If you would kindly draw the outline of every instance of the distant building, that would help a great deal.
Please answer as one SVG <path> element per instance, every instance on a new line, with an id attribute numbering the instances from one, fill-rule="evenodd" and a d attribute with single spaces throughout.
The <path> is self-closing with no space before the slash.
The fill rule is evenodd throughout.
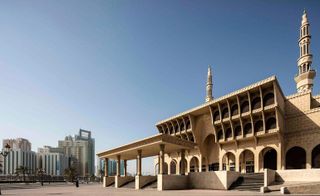
<path id="1" fill-rule="evenodd" d="M 35 172 L 37 167 L 36 158 L 36 153 L 32 151 L 31 150 L 31 143 L 26 139 L 22 138 L 19 138 L 15 139 L 4 139 L 3 142 L 3 149 L 7 143 L 11 146 L 11 150 L 7 156 L 4 162 L 3 166 L 3 174 L 6 175 L 11 174 L 11 175 L 16 173 L 17 168 L 21 167 L 19 166 L 23 166 L 28 169 L 30 173 L 34 173 Z"/>
<path id="2" fill-rule="evenodd" d="M 101 176 L 101 172 L 103 177 L 104 175 L 104 170 L 105 160 L 99 159 L 98 158 L 97 163 L 96 176 Z M 108 160 L 108 175 L 113 176 L 116 174 L 116 166 L 117 164 L 115 160 Z M 120 171 L 121 175 L 124 175 L 124 162 L 122 161 L 120 165 Z"/>
<path id="3" fill-rule="evenodd" d="M 4 171 L 4 160 L 3 156 L 0 156 L 0 175 L 3 175 Z"/>
<path id="4" fill-rule="evenodd" d="M 89 176 L 94 175 L 95 163 L 94 165 L 95 149 L 95 141 L 91 136 L 91 131 L 88 131 L 80 129 L 79 134 L 80 135 L 75 135 L 74 137 L 70 136 L 65 137 L 65 140 L 62 140 L 58 142 L 58 147 L 63 149 L 65 154 L 65 155 L 70 157 L 70 163 L 68 164 L 75 166 L 78 172 L 79 176 Z"/>
<path id="5" fill-rule="evenodd" d="M 45 146 L 42 148 L 38 148 L 37 158 L 37 162 L 38 168 L 43 169 L 46 174 L 54 176 L 62 176 L 64 172 L 65 169 L 69 167 L 69 157 L 64 154 L 64 149 L 62 148 L 54 148 L 49 146 Z"/>

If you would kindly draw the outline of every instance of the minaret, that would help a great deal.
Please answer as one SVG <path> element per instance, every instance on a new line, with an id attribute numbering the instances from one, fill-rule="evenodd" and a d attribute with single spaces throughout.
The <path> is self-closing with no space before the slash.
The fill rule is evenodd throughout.
<path id="1" fill-rule="evenodd" d="M 206 97 L 205 101 L 207 102 L 213 100 L 212 91 L 212 85 L 213 87 L 212 80 L 212 75 L 211 68 L 209 65 L 208 70 L 207 78 L 206 89 Z"/>
<path id="2" fill-rule="evenodd" d="M 312 59 L 312 55 L 310 49 L 310 43 L 311 39 L 310 30 L 310 26 L 308 20 L 306 11 L 304 10 L 302 17 L 301 25 L 300 30 L 300 37 L 298 43 L 299 43 L 300 51 L 300 55 L 297 61 L 298 67 L 298 73 L 295 78 L 297 90 L 298 93 L 312 91 L 313 85 L 313 80 L 316 75 L 316 71 L 311 69 Z"/>

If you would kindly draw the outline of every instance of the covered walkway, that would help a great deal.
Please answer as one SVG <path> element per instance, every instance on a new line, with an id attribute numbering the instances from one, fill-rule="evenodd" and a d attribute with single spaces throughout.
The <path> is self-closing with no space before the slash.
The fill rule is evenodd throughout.
<path id="1" fill-rule="evenodd" d="M 188 141 L 166 134 L 159 134 L 154 136 L 150 137 L 128 144 L 112 149 L 101 152 L 97 154 L 99 158 L 105 160 L 104 177 L 104 186 L 106 187 L 114 183 L 116 188 L 118 188 L 127 183 L 135 180 L 135 189 L 140 189 L 146 185 L 157 180 L 157 176 L 142 176 L 142 158 L 153 156 L 159 156 L 159 166 L 158 170 L 161 177 L 164 172 L 164 153 L 180 152 L 181 160 L 185 159 L 185 150 L 189 150 L 194 148 L 196 144 L 190 141 Z M 136 158 L 136 177 L 127 176 L 127 160 L 132 160 Z M 112 159 L 117 161 L 117 167 L 116 176 L 108 176 L 108 159 Z M 124 162 L 124 175 L 120 177 L 120 162 L 122 159 Z M 180 174 L 184 175 L 185 171 L 181 168 Z M 182 168 L 185 168 L 183 165 Z"/>

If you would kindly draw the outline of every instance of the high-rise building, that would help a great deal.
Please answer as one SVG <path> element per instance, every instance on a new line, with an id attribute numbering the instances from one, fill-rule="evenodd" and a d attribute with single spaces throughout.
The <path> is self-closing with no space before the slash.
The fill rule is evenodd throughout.
<path id="1" fill-rule="evenodd" d="M 54 148 L 49 146 L 45 146 L 42 148 L 38 148 L 37 158 L 37 162 L 38 168 L 43 169 L 46 174 L 54 176 L 62 176 L 64 172 L 65 169 L 69 167 L 69 157 L 64 154 L 64 152 L 63 148 Z"/>
<path id="2" fill-rule="evenodd" d="M 4 171 L 4 157 L 2 156 L 0 156 L 0 175 L 3 175 Z"/>
<path id="3" fill-rule="evenodd" d="M 104 172 L 105 160 L 101 159 L 97 159 L 97 165 L 96 172 L 96 176 L 102 176 L 100 175 L 104 176 Z M 116 168 L 117 164 L 115 160 L 108 160 L 108 175 L 110 176 L 114 176 L 116 173 Z M 124 163 L 125 162 L 121 161 L 120 168 L 120 174 L 123 175 L 124 175 Z"/>
<path id="4" fill-rule="evenodd" d="M 94 175 L 95 163 L 94 165 L 95 149 L 95 141 L 91 136 L 91 131 L 84 130 L 80 129 L 79 131 L 79 135 L 75 135 L 74 137 L 70 136 L 65 137 L 65 140 L 60 140 L 58 143 L 58 147 L 63 149 L 65 154 L 65 155 L 70 157 L 70 165 L 75 167 L 76 168 L 79 175 L 80 176 L 89 176 Z"/>
<path id="5" fill-rule="evenodd" d="M 29 170 L 30 174 L 35 172 L 37 167 L 36 158 L 36 153 L 32 151 L 31 150 L 31 143 L 26 139 L 22 138 L 19 138 L 15 139 L 4 139 L 3 142 L 3 149 L 7 143 L 11 146 L 11 150 L 7 156 L 4 161 L 3 168 L 3 174 L 7 175 L 10 174 L 15 174 L 17 169 L 21 166 L 25 167 Z"/>

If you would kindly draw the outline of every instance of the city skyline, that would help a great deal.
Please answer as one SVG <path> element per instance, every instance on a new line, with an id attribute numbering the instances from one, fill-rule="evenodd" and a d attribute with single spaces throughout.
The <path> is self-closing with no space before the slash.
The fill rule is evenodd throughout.
<path id="1" fill-rule="evenodd" d="M 91 130 L 96 139 L 96 152 L 157 133 L 155 125 L 157 121 L 195 106 L 204 101 L 207 66 L 211 64 L 213 73 L 213 97 L 219 97 L 254 82 L 275 74 L 287 95 L 297 92 L 293 78 L 298 71 L 296 61 L 299 55 L 298 40 L 301 14 L 306 8 L 311 23 L 312 41 L 311 52 L 314 56 L 313 67 L 317 70 L 320 62 L 319 45 L 320 36 L 319 13 L 320 2 L 314 1 L 284 1 L 280 3 L 276 1 L 243 1 L 231 4 L 223 1 L 205 1 L 201 4 L 188 1 L 154 2 L 143 1 L 139 4 L 110 1 L 96 1 L 92 3 L 81 1 L 69 1 L 62 6 L 55 2 L 43 3 L 35 1 L 22 2 L 13 1 L 0 3 L 0 17 L 3 28 L 0 38 L 0 74 L 1 106 L 0 131 L 3 139 L 21 137 L 29 139 L 33 144 L 33 148 L 45 145 L 54 146 L 59 139 L 71 134 L 79 128 Z M 116 139 L 105 142 L 100 139 L 109 135 Z M 315 85 L 314 93 L 319 94 L 319 85 Z M 244 77 L 249 73 L 245 70 L 252 70 L 250 77 Z M 315 84 L 319 84 L 319 77 L 315 77 Z"/>

